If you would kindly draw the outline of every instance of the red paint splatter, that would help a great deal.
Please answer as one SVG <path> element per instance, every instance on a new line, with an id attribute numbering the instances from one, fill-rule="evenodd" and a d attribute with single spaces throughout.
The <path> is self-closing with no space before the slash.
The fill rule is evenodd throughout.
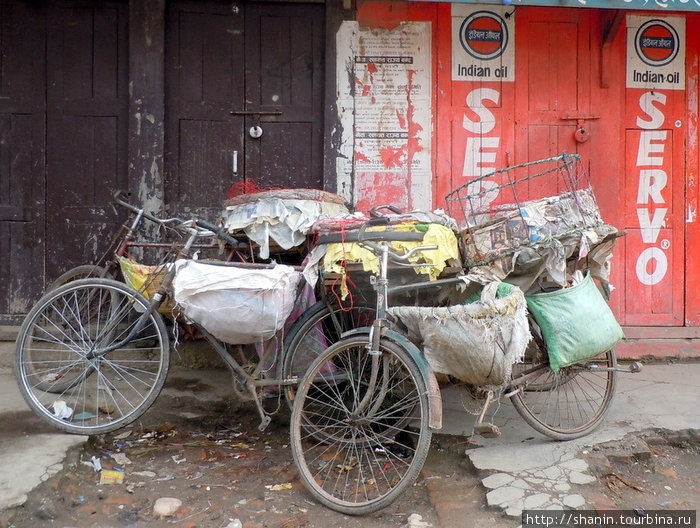
<path id="1" fill-rule="evenodd" d="M 404 174 L 378 172 L 362 172 L 361 170 L 356 173 L 355 183 L 357 191 L 358 200 L 355 205 L 357 211 L 366 211 L 375 206 L 390 203 L 401 209 L 408 210 L 408 183 Z"/>
<path id="2" fill-rule="evenodd" d="M 385 147 L 380 152 L 381 160 L 383 164 L 386 168 L 400 167 L 403 166 L 402 157 L 404 154 L 404 148 L 399 148 Z"/>
<path id="3" fill-rule="evenodd" d="M 366 84 L 363 88 L 362 92 L 362 96 L 368 96 L 370 92 L 371 86 L 367 85 Z"/>
<path id="4" fill-rule="evenodd" d="M 397 118 L 399 122 L 399 125 L 401 129 L 406 129 L 406 120 L 403 115 L 402 116 L 398 109 L 397 108 L 396 112 Z"/>
<path id="5" fill-rule="evenodd" d="M 368 72 L 372 74 L 376 73 L 378 70 L 376 64 L 372 63 L 368 63 L 367 68 Z"/>
<path id="6" fill-rule="evenodd" d="M 355 152 L 354 154 L 355 162 L 369 162 L 371 161 L 367 156 L 360 152 Z"/>
<path id="7" fill-rule="evenodd" d="M 407 97 L 407 113 L 406 118 L 408 122 L 408 139 L 406 147 L 407 153 L 407 177 L 409 184 L 412 180 L 412 164 L 415 153 L 423 150 L 420 144 L 420 140 L 417 135 L 423 128 L 413 120 L 415 107 L 411 98 L 413 87 L 413 79 L 415 75 L 415 70 L 408 70 Z M 412 201 L 412 197 L 408 198 Z"/>

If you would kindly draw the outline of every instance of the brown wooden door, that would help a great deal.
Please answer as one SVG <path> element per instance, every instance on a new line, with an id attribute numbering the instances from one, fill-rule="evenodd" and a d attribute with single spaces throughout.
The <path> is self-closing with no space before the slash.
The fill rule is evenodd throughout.
<path id="1" fill-rule="evenodd" d="M 44 216 L 45 79 L 43 7 L 27 2 L 0 2 L 0 321 L 17 322 L 20 314 L 26 313 L 43 288 L 44 270 Z"/>
<path id="2" fill-rule="evenodd" d="M 323 6 L 319 4 L 246 4 L 246 87 L 245 110 L 249 112 L 279 112 L 279 115 L 261 114 L 259 124 L 264 134 L 257 139 L 250 136 L 250 128 L 257 124 L 257 117 L 254 113 L 246 118 L 245 133 L 245 178 L 254 180 L 260 186 L 323 188 L 322 162 L 323 72 Z"/>
<path id="3" fill-rule="evenodd" d="M 110 205 L 112 192 L 127 185 L 126 133 L 128 100 L 127 67 L 128 7 L 127 3 L 105 2 L 93 3 L 74 2 L 52 5 L 49 9 L 47 59 L 47 172 L 46 191 L 47 201 L 46 274 L 49 281 L 69 267 L 97 261 L 116 229 L 117 218 Z"/>
<path id="4" fill-rule="evenodd" d="M 173 211 L 197 213 L 212 218 L 218 213 L 230 185 L 247 179 L 262 187 L 322 187 L 322 151 L 323 5 L 242 3 L 235 6 L 210 2 L 177 2 L 169 5 L 167 17 L 166 60 L 166 201 Z M 263 132 L 258 138 L 255 132 L 257 126 Z"/>

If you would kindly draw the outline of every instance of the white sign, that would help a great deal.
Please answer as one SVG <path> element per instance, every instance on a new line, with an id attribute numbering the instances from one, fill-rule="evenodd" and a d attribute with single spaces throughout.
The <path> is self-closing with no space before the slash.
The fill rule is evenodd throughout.
<path id="1" fill-rule="evenodd" d="M 352 150 L 346 148 L 353 162 L 354 182 L 348 182 L 344 174 L 347 170 L 339 171 L 338 177 L 339 191 L 351 183 L 353 204 L 365 204 L 394 203 L 407 208 L 429 210 L 432 206 L 432 147 L 432 84 L 431 25 L 427 22 L 404 22 L 392 30 L 359 27 L 356 22 L 344 22 L 338 37 L 338 75 L 350 79 L 339 82 L 339 113 L 343 127 L 343 140 L 352 143 Z M 353 135 L 346 135 L 346 129 Z"/>
<path id="2" fill-rule="evenodd" d="M 483 6 L 453 3 L 451 7 L 452 11 L 452 81 L 514 81 L 515 75 L 514 42 L 515 36 L 514 9 L 496 6 Z"/>
<path id="3" fill-rule="evenodd" d="M 639 113 L 636 120 L 636 125 L 641 130 L 636 159 L 636 171 L 639 171 L 637 194 L 637 215 L 643 243 L 651 245 L 645 248 L 637 258 L 636 273 L 640 282 L 647 286 L 655 285 L 665 278 L 669 266 L 666 251 L 671 247 L 670 240 L 662 239 L 657 247 L 661 231 L 666 225 L 666 217 L 669 205 L 665 197 L 670 192 L 667 155 L 671 152 L 670 134 L 668 130 L 661 129 L 666 119 L 664 112 L 667 99 L 665 93 L 648 91 L 642 94 L 639 100 Z"/>
<path id="4" fill-rule="evenodd" d="M 627 51 L 626 88 L 685 90 L 685 52 L 686 46 L 685 19 L 678 17 L 669 17 L 663 18 L 633 15 L 627 15 Z"/>

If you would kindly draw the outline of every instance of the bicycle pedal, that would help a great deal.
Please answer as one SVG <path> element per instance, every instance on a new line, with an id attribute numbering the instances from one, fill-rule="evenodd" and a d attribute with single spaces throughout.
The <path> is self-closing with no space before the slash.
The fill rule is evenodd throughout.
<path id="1" fill-rule="evenodd" d="M 479 423 L 474 425 L 474 433 L 479 435 L 485 438 L 495 438 L 501 435 L 500 429 L 496 425 L 489 423 Z"/>

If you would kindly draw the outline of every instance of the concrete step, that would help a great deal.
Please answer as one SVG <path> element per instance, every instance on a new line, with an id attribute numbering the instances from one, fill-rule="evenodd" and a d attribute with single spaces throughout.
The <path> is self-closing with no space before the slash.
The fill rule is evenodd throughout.
<path id="1" fill-rule="evenodd" d="M 14 359 L 15 341 L 19 327 L 17 326 L 0 326 L 0 369 L 6 370 L 13 368 Z"/>

